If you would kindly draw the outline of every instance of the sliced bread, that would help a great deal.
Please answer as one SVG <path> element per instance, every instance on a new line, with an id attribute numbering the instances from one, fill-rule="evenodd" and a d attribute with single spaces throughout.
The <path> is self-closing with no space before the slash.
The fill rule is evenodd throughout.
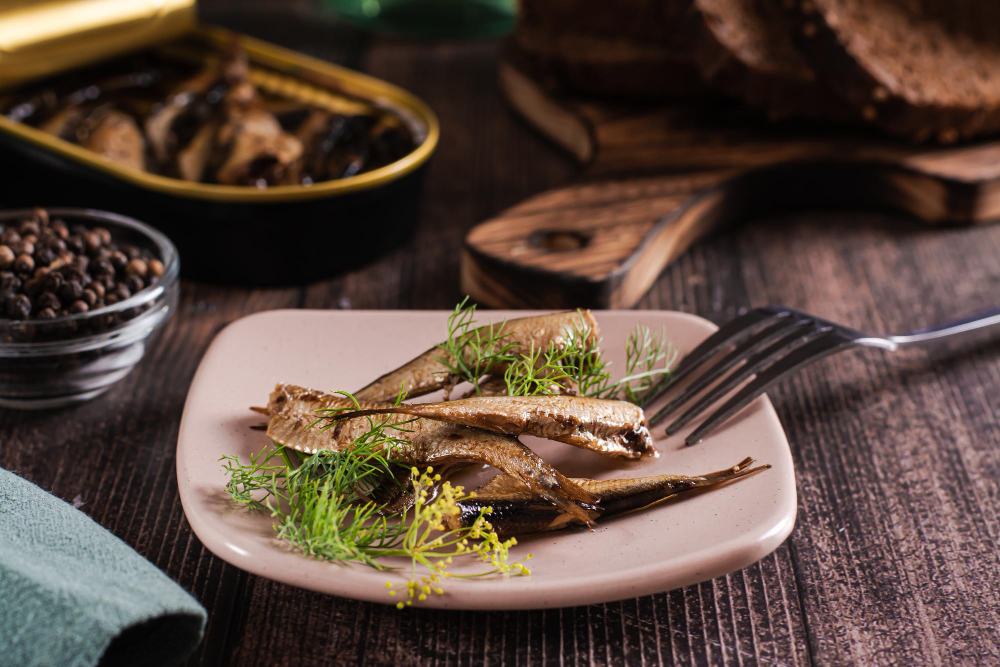
<path id="1" fill-rule="evenodd" d="M 801 117 L 847 121 L 859 118 L 860 114 L 830 92 L 819 80 L 791 39 L 779 9 L 767 0 L 693 0 L 693 10 L 701 17 L 701 26 L 694 54 L 701 73 L 706 81 L 721 91 L 741 99 L 750 106 L 762 111 L 772 120 Z"/>
<path id="2" fill-rule="evenodd" d="M 921 140 L 931 138 L 947 143 L 1000 130 L 1000 2 L 989 0 L 780 0 L 793 24 L 791 32 L 799 48 L 822 79 L 840 95 L 862 110 L 863 118 L 888 132 Z"/>

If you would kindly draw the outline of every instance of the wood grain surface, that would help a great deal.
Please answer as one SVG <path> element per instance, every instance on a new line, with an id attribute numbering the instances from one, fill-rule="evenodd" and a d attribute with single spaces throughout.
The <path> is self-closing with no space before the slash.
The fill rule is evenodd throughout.
<path id="1" fill-rule="evenodd" d="M 190 666 L 239 665 L 710 665 L 998 664 L 1000 652 L 1000 344 L 989 343 L 959 352 L 850 353 L 809 368 L 770 394 L 792 442 L 799 490 L 798 524 L 789 540 L 773 554 L 743 571 L 670 593 L 609 604 L 549 611 L 490 613 L 407 610 L 318 595 L 246 574 L 216 559 L 192 536 L 176 493 L 174 447 L 183 400 L 201 355 L 218 330 L 241 315 L 272 308 L 448 308 L 459 298 L 458 259 L 464 233 L 477 222 L 536 193 L 571 181 L 576 168 L 504 108 L 494 80 L 499 48 L 494 42 L 413 43 L 380 38 L 370 41 L 319 19 L 308 2 L 204 2 L 204 17 L 327 58 L 348 63 L 411 89 L 430 103 L 441 117 L 444 137 L 429 174 L 421 227 L 409 245 L 350 275 L 291 289 L 251 290 L 183 283 L 179 313 L 133 374 L 96 401 L 63 411 L 28 413 L 0 411 L 0 463 L 70 501 L 79 495 L 85 511 L 190 590 L 210 611 L 207 633 Z M 857 327 L 891 331 L 929 323 L 997 302 L 1000 291 L 1000 226 L 923 229 L 904 219 L 868 213 L 801 211 L 723 229 L 676 259 L 638 304 L 641 308 L 692 311 L 720 323 L 749 307 L 779 302 Z"/>

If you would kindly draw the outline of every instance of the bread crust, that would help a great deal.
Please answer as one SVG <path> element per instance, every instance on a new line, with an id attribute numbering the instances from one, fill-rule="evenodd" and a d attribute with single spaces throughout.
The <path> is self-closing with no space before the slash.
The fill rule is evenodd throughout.
<path id="1" fill-rule="evenodd" d="M 866 3 L 856 0 L 790 0 L 781 3 L 797 46 L 818 74 L 835 92 L 861 110 L 862 119 L 888 133 L 921 141 L 930 139 L 947 143 L 1000 131 L 1000 3 L 965 0 L 920 1 L 888 0 Z"/>

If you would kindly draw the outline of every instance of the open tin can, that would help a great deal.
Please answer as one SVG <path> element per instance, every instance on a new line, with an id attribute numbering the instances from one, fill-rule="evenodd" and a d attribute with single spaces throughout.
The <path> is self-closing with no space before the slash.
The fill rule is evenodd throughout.
<path id="1" fill-rule="evenodd" d="M 391 115 L 405 127 L 410 136 L 409 152 L 392 161 L 347 177 L 302 184 L 278 184 L 265 187 L 191 181 L 126 165 L 22 120 L 10 112 L 12 100 L 51 81 L 77 77 L 85 89 L 88 72 L 128 58 L 166 59 L 203 67 L 219 61 L 237 37 L 224 29 L 196 25 L 194 0 L 50 0 L 34 2 L 16 0 L 0 10 L 0 101 L 9 101 L 0 120 L 0 206 L 63 205 L 110 210 L 149 222 L 169 235 L 180 251 L 186 277 L 218 282 L 262 285 L 299 282 L 328 276 L 364 262 L 406 240 L 418 221 L 422 175 L 440 135 L 434 112 L 413 95 L 389 83 L 242 35 L 237 40 L 246 56 L 250 80 L 262 95 L 343 115 L 355 103 Z"/>

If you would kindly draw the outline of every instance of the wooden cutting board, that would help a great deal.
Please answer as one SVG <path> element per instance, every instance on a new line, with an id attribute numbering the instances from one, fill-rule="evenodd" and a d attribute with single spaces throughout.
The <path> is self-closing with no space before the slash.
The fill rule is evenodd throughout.
<path id="1" fill-rule="evenodd" d="M 512 108 L 585 165 L 583 179 L 575 184 L 539 194 L 474 227 L 467 235 L 462 260 L 462 289 L 481 305 L 516 308 L 624 308 L 634 306 L 666 266 L 700 238 L 721 225 L 787 209 L 830 206 L 869 207 L 899 211 L 929 224 L 964 224 L 988 222 L 1000 218 L 1000 140 L 953 147 L 911 145 L 860 132 L 803 123 L 771 125 L 728 103 L 617 105 L 551 95 L 519 69 L 504 63 L 500 71 L 500 85 Z"/>

